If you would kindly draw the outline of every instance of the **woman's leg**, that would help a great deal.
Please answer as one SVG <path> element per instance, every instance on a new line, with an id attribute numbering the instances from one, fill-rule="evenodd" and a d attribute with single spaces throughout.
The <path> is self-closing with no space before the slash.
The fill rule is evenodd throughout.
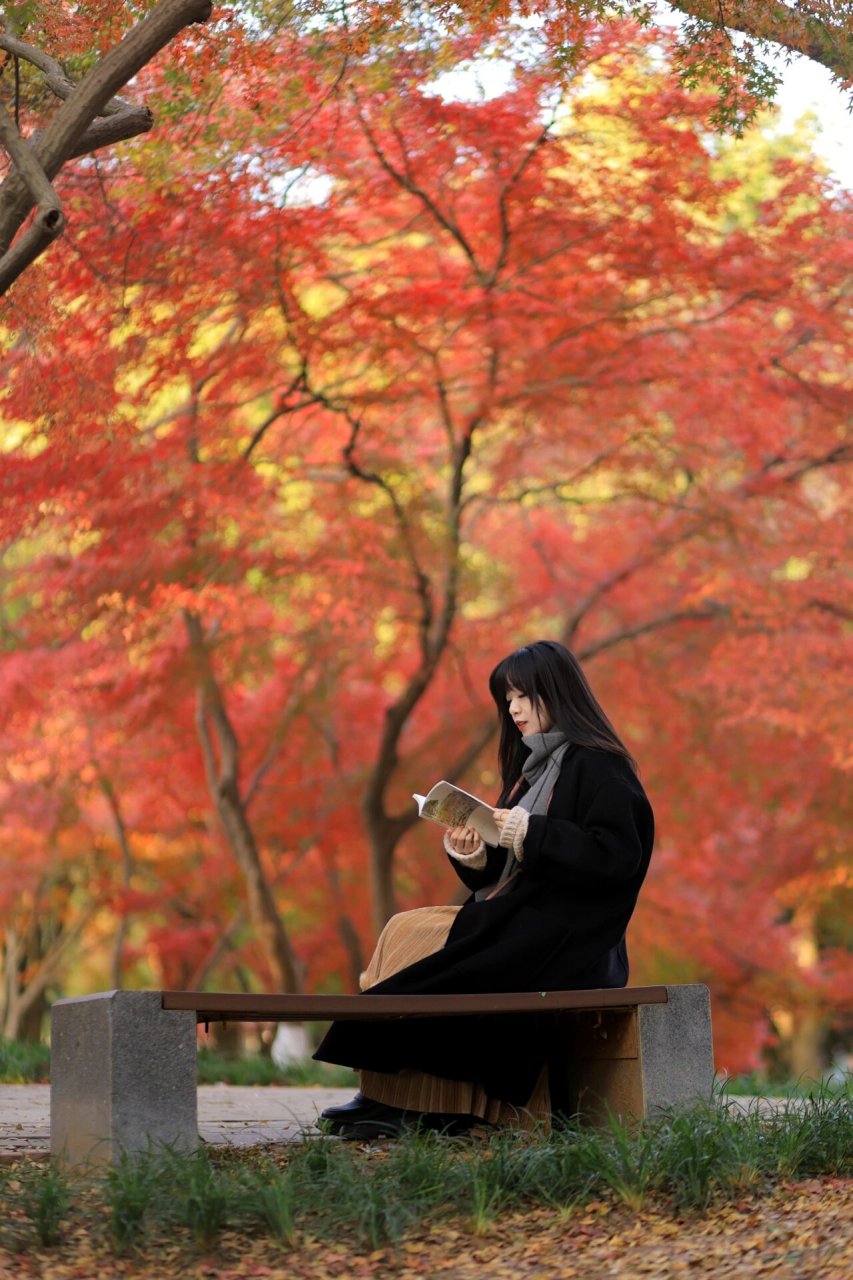
<path id="1" fill-rule="evenodd" d="M 448 1079 L 413 1070 L 405 1070 L 395 1073 L 361 1071 L 361 1091 L 368 1098 L 400 1111 L 447 1118 L 466 1118 L 473 1122 L 479 1121 L 498 1126 L 524 1129 L 543 1128 L 549 1131 L 551 1116 L 547 1063 L 541 1071 L 530 1097 L 524 1105 L 519 1107 L 491 1097 L 476 1083 Z"/>
<path id="2" fill-rule="evenodd" d="M 454 906 L 440 906 L 415 909 L 394 915 L 383 928 L 370 961 L 360 978 L 359 984 L 362 991 L 366 990 L 421 959 L 442 949 L 460 907 Z"/>

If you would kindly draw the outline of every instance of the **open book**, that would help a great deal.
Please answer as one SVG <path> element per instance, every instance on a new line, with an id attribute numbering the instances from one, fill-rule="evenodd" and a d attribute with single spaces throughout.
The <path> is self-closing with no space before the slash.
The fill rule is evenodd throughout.
<path id="1" fill-rule="evenodd" d="M 440 781 L 434 785 L 426 796 L 417 794 L 413 796 L 419 807 L 419 816 L 430 820 L 446 828 L 469 826 L 478 831 L 487 844 L 498 846 L 500 833 L 493 817 L 494 806 L 489 805 L 446 781 Z"/>

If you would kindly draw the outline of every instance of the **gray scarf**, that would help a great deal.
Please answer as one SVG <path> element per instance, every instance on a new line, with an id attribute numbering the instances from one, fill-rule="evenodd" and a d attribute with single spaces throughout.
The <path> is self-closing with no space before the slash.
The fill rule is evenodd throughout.
<path id="1" fill-rule="evenodd" d="M 545 815 L 569 743 L 567 735 L 560 730 L 526 735 L 521 740 L 531 751 L 524 763 L 522 771 L 523 778 L 529 783 L 529 789 L 516 803 L 532 814 Z"/>
<path id="2" fill-rule="evenodd" d="M 550 800 L 569 742 L 567 735 L 561 731 L 525 735 L 521 741 L 531 750 L 522 768 L 522 777 L 529 784 L 528 789 L 516 803 L 532 814 L 544 815 L 547 811 Z M 476 892 L 475 899 L 480 900 L 486 897 L 505 882 L 517 867 L 513 851 L 509 849 L 504 867 L 497 882 Z"/>

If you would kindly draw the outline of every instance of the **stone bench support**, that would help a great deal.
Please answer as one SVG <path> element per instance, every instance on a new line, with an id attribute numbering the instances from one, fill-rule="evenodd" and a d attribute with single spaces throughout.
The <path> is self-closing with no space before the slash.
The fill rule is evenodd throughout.
<path id="1" fill-rule="evenodd" d="M 558 1015 L 559 1044 L 557 1062 L 552 1068 L 553 1105 L 595 1124 L 606 1120 L 608 1111 L 618 1116 L 641 1118 L 668 1110 L 683 1110 L 711 1099 L 714 1075 L 709 990 L 702 984 L 667 986 L 667 1003 L 636 1006 L 627 1010 L 583 1011 Z"/>
<path id="2" fill-rule="evenodd" d="M 52 1009 L 51 1034 L 51 1152 L 54 1159 L 66 1165 L 102 1165 L 117 1161 L 123 1153 L 135 1155 L 157 1146 L 187 1153 L 198 1146 L 196 1020 L 193 1013 L 163 1010 L 160 992 L 118 990 L 56 1001 Z"/>

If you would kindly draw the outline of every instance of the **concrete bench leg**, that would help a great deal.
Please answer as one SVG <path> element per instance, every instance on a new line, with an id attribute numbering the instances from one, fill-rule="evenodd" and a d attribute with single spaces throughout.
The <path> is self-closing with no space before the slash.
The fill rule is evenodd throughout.
<path id="1" fill-rule="evenodd" d="M 702 984 L 667 986 L 668 1003 L 642 1006 L 628 1010 L 611 1010 L 562 1015 L 559 1030 L 559 1060 L 564 1079 L 555 1082 L 555 1103 L 597 1124 L 606 1120 L 608 1112 L 640 1118 L 669 1109 L 682 1110 L 711 1098 L 714 1075 L 709 992 Z"/>
<path id="2" fill-rule="evenodd" d="M 196 1039 L 196 1018 L 191 1011 L 163 1011 L 159 992 L 116 991 L 60 1000 L 51 1009 L 51 1150 L 53 1158 L 67 1165 L 101 1165 L 116 1161 L 122 1153 L 137 1154 L 159 1146 L 182 1152 L 194 1151 L 198 1143 Z"/>

